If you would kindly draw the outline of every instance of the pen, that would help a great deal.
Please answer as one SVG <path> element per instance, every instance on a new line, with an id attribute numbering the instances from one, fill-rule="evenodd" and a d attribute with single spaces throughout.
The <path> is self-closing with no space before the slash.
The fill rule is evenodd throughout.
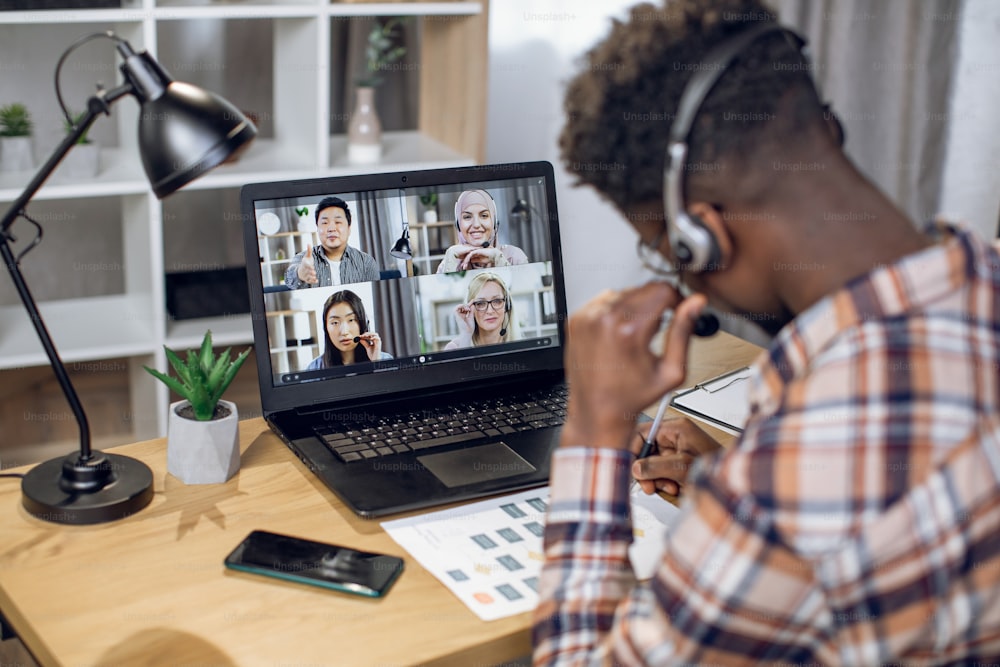
<path id="1" fill-rule="evenodd" d="M 664 396 L 661 401 L 651 427 L 644 441 L 641 449 L 638 455 L 639 459 L 648 457 L 655 443 L 656 435 L 664 416 L 666 410 L 672 400 L 673 392 L 671 391 Z"/>
<path id="2" fill-rule="evenodd" d="M 656 439 L 656 435 L 664 416 L 665 412 L 671 401 L 674 392 L 670 391 L 662 398 L 650 429 L 636 459 L 647 458 L 651 452 Z M 630 494 L 638 484 L 638 480 L 633 479 L 630 488 Z"/>

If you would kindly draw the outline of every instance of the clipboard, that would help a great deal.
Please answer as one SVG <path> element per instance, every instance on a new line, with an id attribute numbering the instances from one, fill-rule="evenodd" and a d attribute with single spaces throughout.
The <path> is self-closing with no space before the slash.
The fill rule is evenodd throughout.
<path id="1" fill-rule="evenodd" d="M 674 395 L 670 406 L 683 413 L 735 435 L 741 434 L 750 412 L 749 399 L 749 380 L 751 373 L 749 367 L 743 367 L 679 391 Z"/>

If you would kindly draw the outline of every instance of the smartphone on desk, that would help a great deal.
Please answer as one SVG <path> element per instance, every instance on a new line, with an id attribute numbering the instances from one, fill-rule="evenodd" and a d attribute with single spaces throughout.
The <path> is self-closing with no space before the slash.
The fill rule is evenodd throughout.
<path id="1" fill-rule="evenodd" d="M 400 575 L 404 566 L 403 559 L 393 556 L 360 551 L 348 548 L 255 529 L 225 559 L 224 563 L 227 568 L 330 589 L 368 597 L 382 597 Z"/>

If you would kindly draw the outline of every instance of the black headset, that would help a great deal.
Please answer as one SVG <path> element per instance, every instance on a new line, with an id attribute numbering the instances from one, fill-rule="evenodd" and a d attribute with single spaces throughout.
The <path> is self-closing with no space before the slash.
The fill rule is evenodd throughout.
<path id="1" fill-rule="evenodd" d="M 493 242 L 499 239 L 500 220 L 498 214 L 493 219 L 494 225 L 493 233 L 489 241 L 484 241 L 481 247 L 486 248 L 493 244 Z M 486 194 L 490 199 L 493 204 L 493 211 L 498 211 L 495 200 L 487 190 L 480 188 L 475 188 L 478 190 Z M 456 200 L 456 209 L 455 218 L 456 228 L 460 231 L 460 211 L 457 210 L 458 200 Z"/>
<path id="2" fill-rule="evenodd" d="M 664 177 L 664 202 L 668 240 L 675 260 L 691 273 L 702 273 L 714 270 L 721 264 L 721 250 L 717 240 L 701 219 L 686 210 L 683 194 L 684 188 L 683 174 L 689 149 L 688 144 L 692 126 L 707 96 L 725 73 L 735 58 L 751 44 L 762 37 L 775 33 L 783 34 L 789 42 L 800 54 L 807 68 L 809 62 L 806 41 L 796 33 L 776 23 L 760 23 L 726 40 L 709 51 L 684 89 L 670 131 L 666 155 Z M 839 142 L 843 145 L 844 131 L 839 121 L 830 109 L 830 105 L 824 105 L 824 116 L 832 121 L 838 135 Z"/>

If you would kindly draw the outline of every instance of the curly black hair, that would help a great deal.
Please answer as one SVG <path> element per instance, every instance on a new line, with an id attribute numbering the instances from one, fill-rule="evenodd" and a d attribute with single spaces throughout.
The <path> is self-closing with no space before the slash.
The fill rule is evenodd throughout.
<path id="1" fill-rule="evenodd" d="M 586 54 L 584 68 L 569 83 L 564 103 L 567 118 L 559 140 L 561 155 L 568 170 L 576 175 L 578 184 L 590 184 L 625 214 L 631 206 L 661 200 L 666 149 L 670 128 L 684 87 L 702 64 L 703 56 L 718 43 L 758 22 L 777 22 L 777 14 L 758 0 L 682 0 L 658 7 L 646 2 L 632 8 L 627 22 L 614 20 L 610 34 Z M 685 188 L 688 193 L 721 171 L 747 164 L 747 156 L 792 145 L 808 130 L 824 127 L 824 110 L 809 72 L 811 66 L 782 34 L 776 33 L 757 39 L 735 59 L 704 102 L 690 133 Z M 730 197 L 734 181 L 726 178 Z"/>

